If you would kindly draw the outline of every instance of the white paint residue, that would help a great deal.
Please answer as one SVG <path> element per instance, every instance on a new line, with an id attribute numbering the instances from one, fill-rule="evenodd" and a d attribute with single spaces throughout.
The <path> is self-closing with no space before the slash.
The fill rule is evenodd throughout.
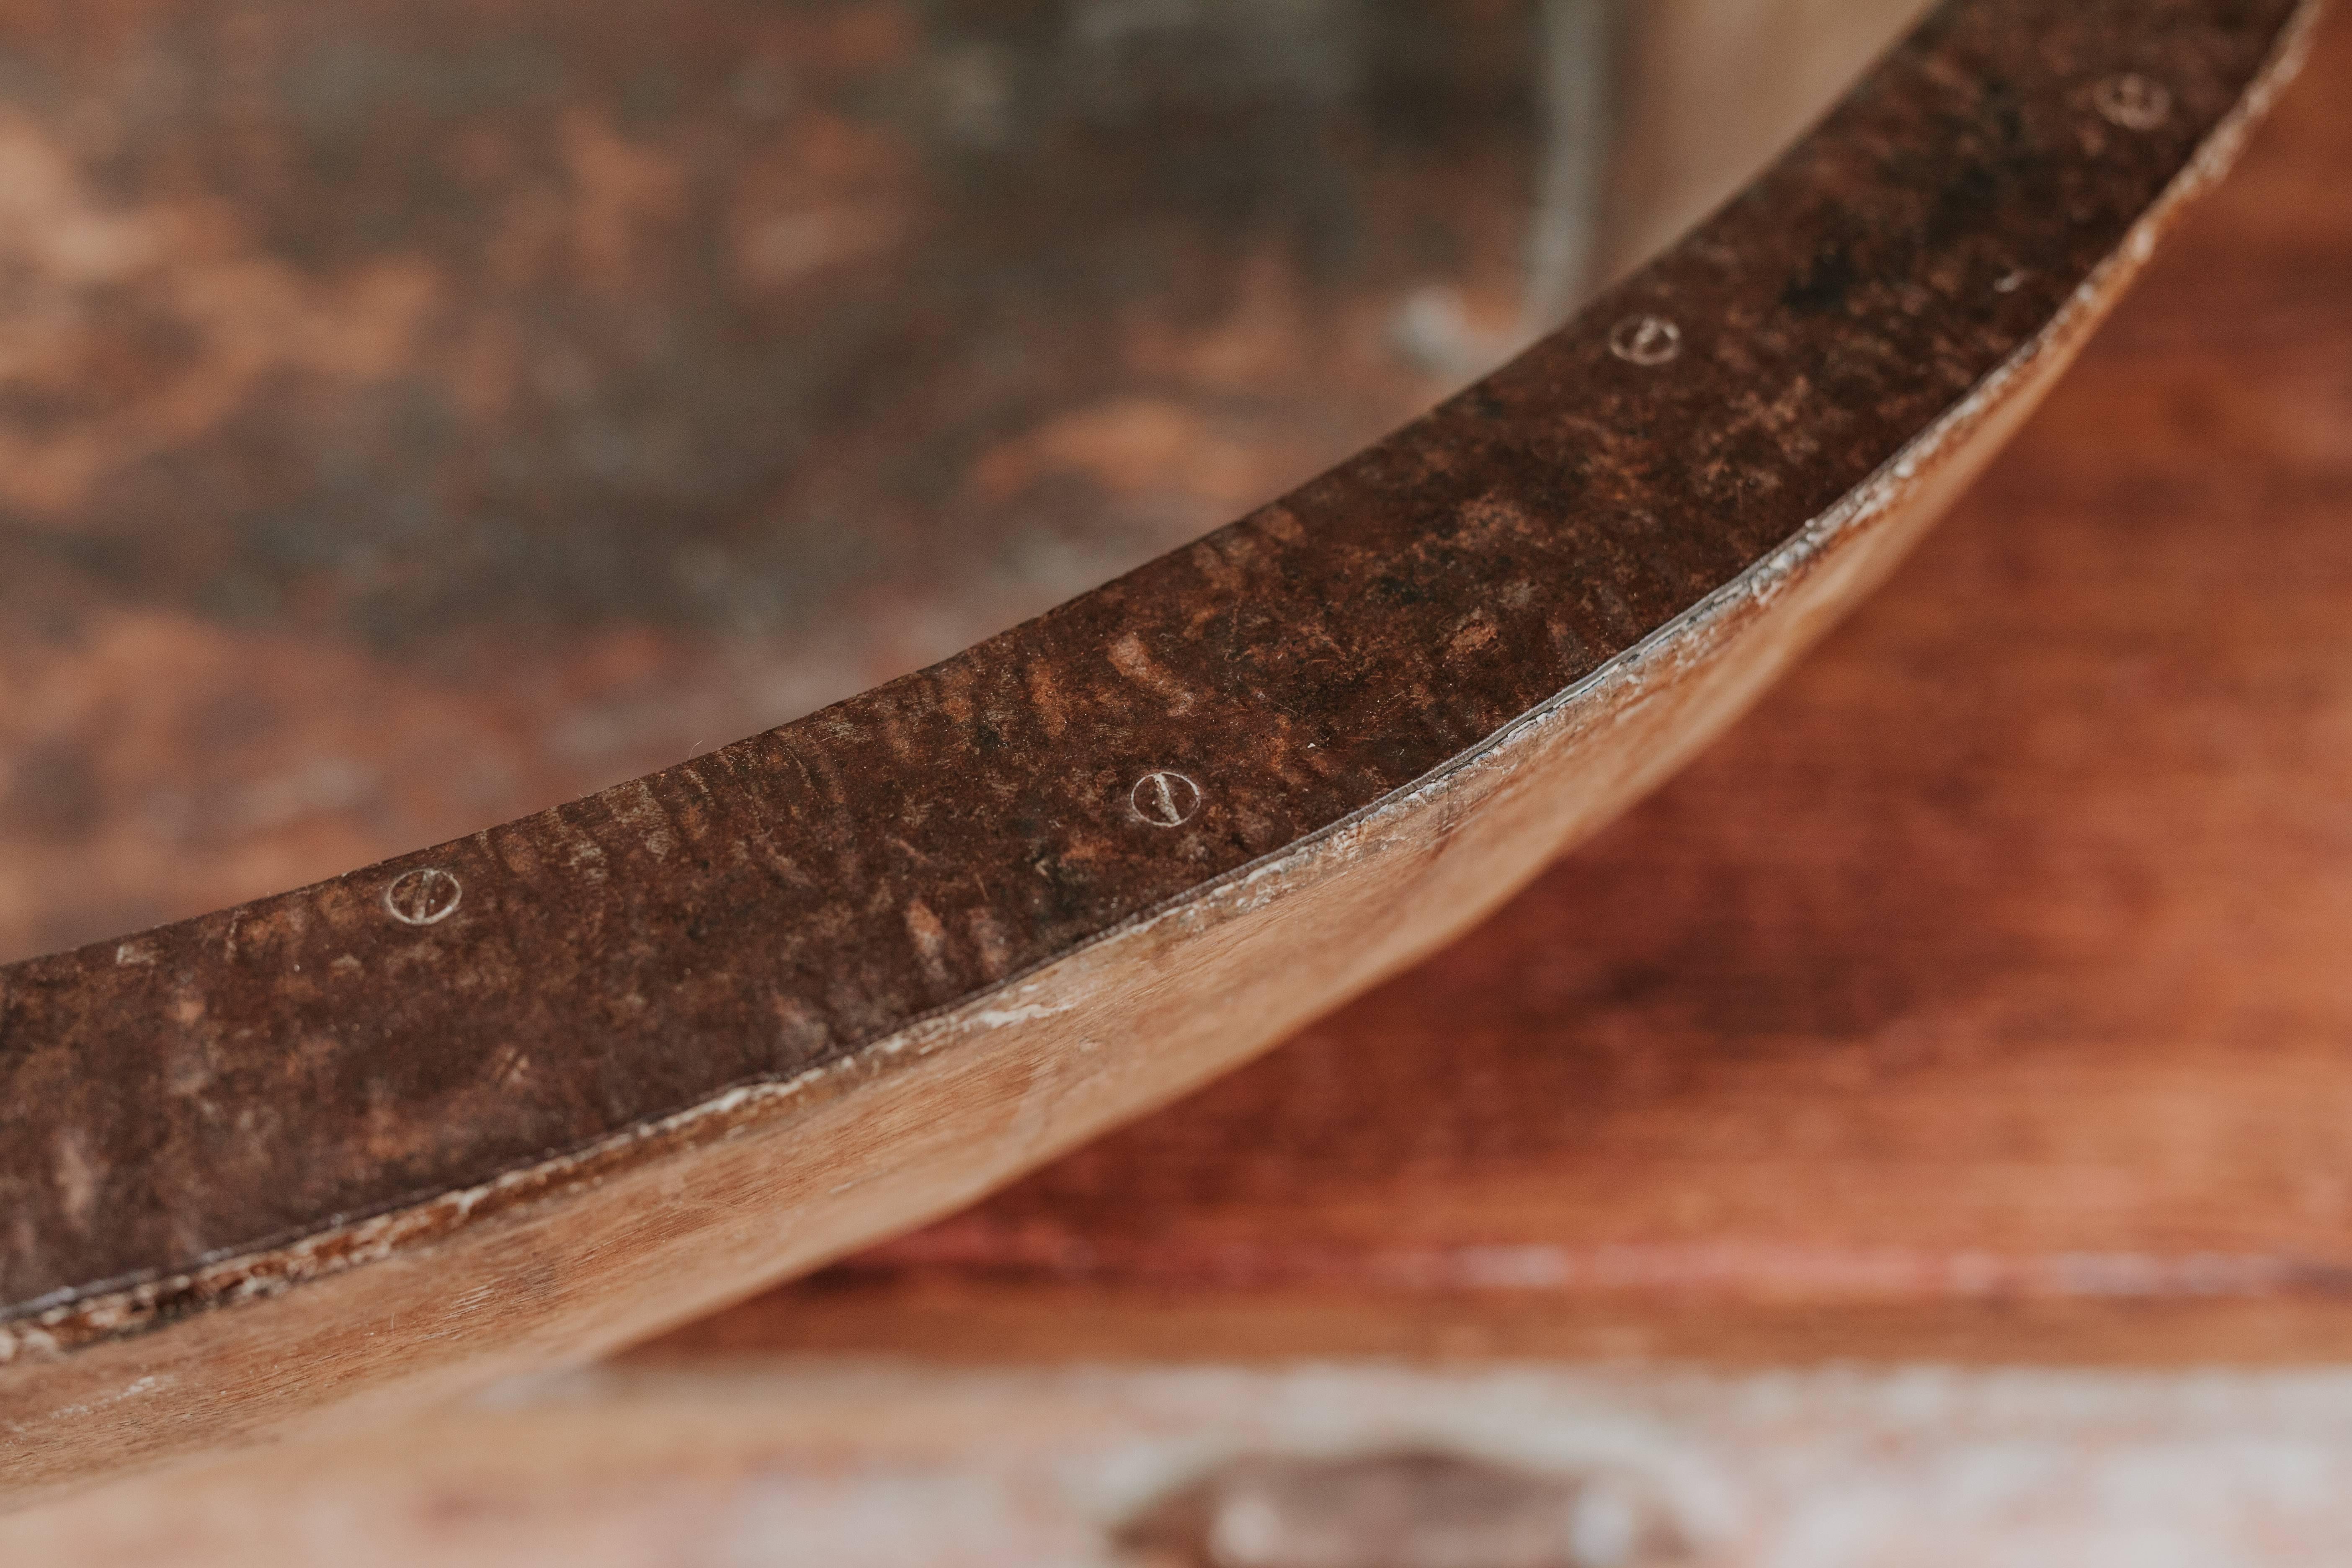
<path id="1" fill-rule="evenodd" d="M 1002 1008 L 981 1008 L 966 1016 L 973 1026 L 985 1029 L 992 1029 L 1067 1013 L 1076 1005 L 1076 1001 L 1065 1001 L 1057 1004 L 1025 1004 Z"/>

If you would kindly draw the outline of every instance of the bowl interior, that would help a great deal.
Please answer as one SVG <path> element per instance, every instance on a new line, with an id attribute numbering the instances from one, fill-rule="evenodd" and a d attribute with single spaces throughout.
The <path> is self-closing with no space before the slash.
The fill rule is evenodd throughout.
<path id="1" fill-rule="evenodd" d="M 68 945 L 257 895 L 553 803 L 785 720 L 955 650 L 1269 500 L 1506 357 L 1766 157 L 1867 54 L 1902 9 L 1684 0 L 1623 12 L 1601 0 L 941 0 L 929 5 L 722 0 L 111 0 L 79 6 L 0 5 L 0 959 Z M 1807 67 L 1758 70 L 1759 38 Z"/>

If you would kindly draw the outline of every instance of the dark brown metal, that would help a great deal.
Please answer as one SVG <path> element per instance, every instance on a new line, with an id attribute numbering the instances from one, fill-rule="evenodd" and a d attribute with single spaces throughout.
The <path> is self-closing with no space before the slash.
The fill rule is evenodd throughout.
<path id="1" fill-rule="evenodd" d="M 417 1238 L 479 1219 L 505 1201 L 488 1183 L 763 1083 L 788 1081 L 1027 975 L 1407 792 L 1754 569 L 2024 353 L 2185 170 L 2276 55 L 2294 0 L 1954 1 L 1937 11 L 1790 154 L 1699 231 L 1520 360 L 1279 502 L 950 660 L 780 729 L 548 813 L 245 907 L 0 970 L 0 1292 L 14 1378 L 75 1347 L 154 1329 L 329 1268 L 332 1248 L 279 1269 L 273 1250 L 460 1191 L 487 1194 L 419 1222 Z"/>

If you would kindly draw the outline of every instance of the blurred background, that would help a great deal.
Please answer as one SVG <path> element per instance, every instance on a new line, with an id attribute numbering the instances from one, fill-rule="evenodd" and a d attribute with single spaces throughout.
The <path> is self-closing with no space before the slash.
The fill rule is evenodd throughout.
<path id="1" fill-rule="evenodd" d="M 0 962 L 243 901 L 558 803 L 786 721 L 953 652 L 1237 516 L 1354 451 L 1507 356 L 1740 183 L 1851 79 L 1915 4 L 1675 3 L 1635 19 L 1592 0 L 155 0 L 0 7 Z"/>
<path id="2" fill-rule="evenodd" d="M 1598 1568 L 1611 1564 L 2340 1563 L 2352 1549 L 2352 31 L 2339 16 L 2235 175 L 2190 216 L 2067 383 L 1897 579 L 1690 771 L 1453 948 L 1229 1079 L 975 1208 L 626 1354 L 412 1424 L 128 1482 L 0 1522 L 0 1562 L 1217 1564 L 1217 1568 Z M 1728 193 L 1834 96 L 1916 8 L 1885 0 L 97 0 L 0 5 L 0 960 L 53 950 L 245 900 L 547 805 L 784 721 L 962 647 L 1270 499 L 1503 359 Z"/>

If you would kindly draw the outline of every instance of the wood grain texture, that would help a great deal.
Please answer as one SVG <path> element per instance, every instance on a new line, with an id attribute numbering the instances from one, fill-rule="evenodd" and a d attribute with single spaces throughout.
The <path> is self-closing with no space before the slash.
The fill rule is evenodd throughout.
<path id="1" fill-rule="evenodd" d="M 739 1091 L 583 1152 L 254 1258 L 233 1258 L 168 1282 L 194 1310 L 135 1289 L 74 1307 L 95 1332 L 57 1349 L 36 1339 L 57 1316 L 33 1318 L 0 1389 L 9 1501 L 25 1503 L 122 1469 L 293 1430 L 346 1429 L 506 1374 L 612 1349 L 898 1226 L 957 1207 L 1120 1118 L 1173 1097 L 1443 939 L 1457 920 L 1653 786 L 1748 701 L 1900 556 L 2062 368 L 2113 294 L 2095 289 L 2003 397 L 1964 406 L 1910 471 L 1871 489 L 1771 577 L 1771 595 L 1741 594 L 1411 795 L 1202 897 L 1133 924 L 979 1005 L 953 1011 L 833 1068 Z"/>
<path id="2" fill-rule="evenodd" d="M 255 1453 L 184 1474 L 141 1479 L 0 1521 L 0 1558 L 15 1568 L 720 1568 L 820 1563 L 829 1568 L 1166 1568 L 1115 1543 L 1163 1502 L 1224 1467 L 1351 1453 L 1433 1450 L 1509 1463 L 1599 1502 L 1622 1528 L 1591 1531 L 1559 1568 L 2334 1568 L 2352 1553 L 2352 1373 L 2168 1375 L 1926 1369 L 1706 1375 L 1685 1370 L 1559 1367 L 1008 1368 L 962 1371 L 803 1363 L 685 1372 L 610 1372 L 536 1382 L 498 1399 L 299 1452 Z M 1262 1548 L 1221 1557 L 1232 1568 L 1367 1562 L 1334 1552 L 1283 1557 Z M 1493 1562 L 1432 1552 L 1407 1564 Z M 1651 1552 L 1623 1524 L 1656 1521 Z"/>
<path id="3" fill-rule="evenodd" d="M 406 1398 L 619 1341 L 968 1198 L 1122 1116 L 1165 1100 L 1437 942 L 1670 772 L 1884 574 L 2047 387 L 2270 92 L 2292 9 L 2087 10 L 2043 19 L 1977 0 L 1943 10 L 1744 199 L 1530 355 L 1277 505 L 931 670 L 654 778 L 310 889 L 5 972 L 8 1091 L 48 1116 L 0 1128 L 12 1177 L 7 1479 L 27 1491 L 396 1394 Z M 1188 809 L 1143 805 L 1138 768 L 1181 769 Z M 2102 97 L 2121 79 L 2158 104 L 2120 117 Z M 1679 360 L 1644 326 L 1642 310 L 1682 321 Z"/>
<path id="4" fill-rule="evenodd" d="M 2352 382 L 2351 21 L 2326 23 L 2308 73 L 2219 196 L 2188 221 L 2068 382 L 1894 583 L 1695 766 L 1447 952 L 1186 1103 L 1078 1153 L 971 1213 L 674 1335 L 652 1354 L 834 1348 L 962 1357 L 1641 1353 L 1753 1361 L 1926 1356 L 2093 1363 L 2290 1362 L 2352 1355 Z"/>

